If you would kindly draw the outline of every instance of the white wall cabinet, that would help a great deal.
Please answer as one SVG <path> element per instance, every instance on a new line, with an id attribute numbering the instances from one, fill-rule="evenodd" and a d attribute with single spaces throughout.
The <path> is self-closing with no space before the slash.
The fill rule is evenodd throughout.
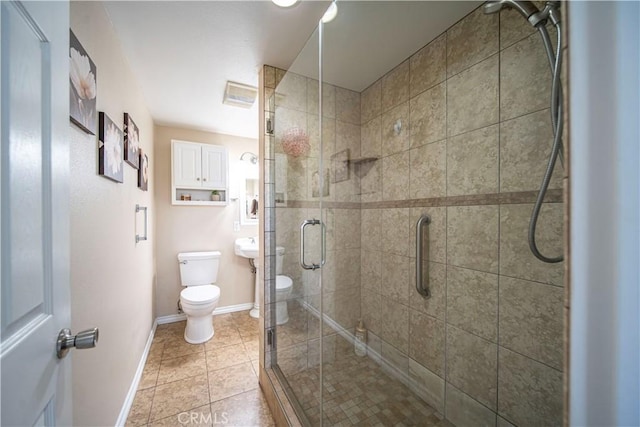
<path id="1" fill-rule="evenodd" d="M 227 152 L 225 147 L 210 145 L 202 145 L 202 183 L 204 188 L 216 189 L 227 188 Z"/>
<path id="2" fill-rule="evenodd" d="M 208 205 L 213 206 L 228 205 L 228 158 L 227 149 L 222 146 L 183 141 L 172 140 L 172 205 Z M 211 198 L 211 192 L 216 189 L 221 200 L 215 202 Z M 188 196 L 192 200 L 182 200 Z"/>

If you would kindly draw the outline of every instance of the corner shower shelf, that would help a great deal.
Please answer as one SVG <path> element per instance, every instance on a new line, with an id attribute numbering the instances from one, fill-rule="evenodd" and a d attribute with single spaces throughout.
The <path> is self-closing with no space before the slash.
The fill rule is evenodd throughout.
<path id="1" fill-rule="evenodd" d="M 362 158 L 353 159 L 349 160 L 345 160 L 345 163 L 350 163 L 355 165 L 359 165 L 371 162 L 377 161 L 380 157 L 364 157 Z"/>
<path id="2" fill-rule="evenodd" d="M 379 157 L 375 157 L 365 157 L 348 160 L 344 161 L 348 165 L 354 165 L 353 171 L 360 179 L 369 172 L 373 166 L 375 161 L 379 160 Z"/>

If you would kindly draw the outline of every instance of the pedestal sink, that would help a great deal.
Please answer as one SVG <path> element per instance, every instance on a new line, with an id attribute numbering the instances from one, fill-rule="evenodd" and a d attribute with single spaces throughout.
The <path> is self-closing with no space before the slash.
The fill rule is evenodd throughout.
<path id="1" fill-rule="evenodd" d="M 257 238 L 240 238 L 235 240 L 234 251 L 236 255 L 249 259 L 252 266 L 256 268 L 255 277 L 255 289 L 254 306 L 249 313 L 252 318 L 259 318 L 258 283 L 258 277 L 257 270 L 259 266 L 258 261 L 259 251 Z"/>

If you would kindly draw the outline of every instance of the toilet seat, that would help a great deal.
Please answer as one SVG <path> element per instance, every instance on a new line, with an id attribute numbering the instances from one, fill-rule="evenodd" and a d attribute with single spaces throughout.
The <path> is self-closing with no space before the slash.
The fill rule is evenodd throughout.
<path id="1" fill-rule="evenodd" d="M 291 288 L 292 286 L 292 279 L 287 276 L 282 275 L 278 275 L 277 277 L 276 275 L 276 290 L 279 291 L 284 291 Z"/>
<path id="2" fill-rule="evenodd" d="M 202 304 L 208 304 L 218 299 L 220 295 L 220 287 L 213 285 L 201 285 L 199 286 L 190 286 L 181 291 L 180 296 L 181 300 L 184 302 L 195 305 Z"/>

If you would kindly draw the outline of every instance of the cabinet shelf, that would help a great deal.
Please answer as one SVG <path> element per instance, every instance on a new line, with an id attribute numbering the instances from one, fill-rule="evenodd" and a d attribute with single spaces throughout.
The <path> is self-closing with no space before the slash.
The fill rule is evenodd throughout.
<path id="1" fill-rule="evenodd" d="M 172 204 L 176 205 L 191 206 L 224 206 L 228 205 L 228 193 L 226 189 L 218 189 L 221 201 L 214 201 L 210 200 L 212 190 L 208 189 L 180 188 L 175 188 L 172 197 Z M 182 195 L 189 195 L 192 200 L 182 200 Z"/>
<path id="2" fill-rule="evenodd" d="M 227 206 L 229 202 L 223 201 L 209 201 L 197 200 L 187 201 L 177 200 L 173 202 L 173 205 L 178 206 Z"/>

